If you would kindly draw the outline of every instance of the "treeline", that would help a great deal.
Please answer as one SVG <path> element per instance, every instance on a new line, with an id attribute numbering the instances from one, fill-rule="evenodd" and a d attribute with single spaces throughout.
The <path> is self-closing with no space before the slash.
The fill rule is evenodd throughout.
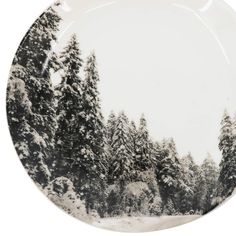
<path id="1" fill-rule="evenodd" d="M 138 215 L 152 216 L 182 214 L 203 214 L 209 211 L 233 192 L 235 187 L 236 169 L 235 155 L 236 131 L 236 122 L 232 122 L 230 116 L 225 113 L 223 120 L 219 146 L 223 156 L 219 169 L 209 154 L 201 166 L 195 163 L 190 153 L 182 157 L 178 154 L 174 140 L 170 138 L 159 142 L 152 140 L 149 134 L 146 118 L 142 115 L 138 125 L 128 119 L 124 112 L 117 114 L 111 113 L 107 121 L 102 116 L 98 87 L 99 77 L 95 54 L 91 53 L 84 62 L 81 55 L 79 44 L 74 34 L 60 55 L 53 53 L 52 45 L 57 41 L 56 37 L 61 19 L 56 12 L 55 6 L 48 9 L 35 23 L 22 43 L 17 52 L 13 63 L 7 91 L 7 108 L 9 125 L 14 144 L 21 161 L 34 181 L 43 189 L 58 198 L 69 198 L 68 191 L 73 191 L 73 195 L 84 203 L 87 214 L 97 214 L 102 217 L 127 215 L 131 216 Z M 59 71 L 61 75 L 61 81 L 57 86 L 53 86 L 51 80 L 52 74 Z"/>
<path id="2" fill-rule="evenodd" d="M 165 139 L 160 142 L 153 141 L 149 135 L 146 119 L 142 116 L 137 128 L 133 121 L 130 122 L 125 114 L 122 112 L 117 117 L 112 112 L 107 122 L 107 138 L 109 158 L 108 171 L 108 184 L 109 194 L 107 200 L 109 209 L 107 213 L 120 215 L 124 212 L 132 215 L 136 213 L 142 212 L 147 215 L 160 215 L 165 214 L 169 215 L 180 214 L 202 214 L 209 211 L 213 206 L 213 200 L 216 196 L 216 191 L 218 175 L 218 169 L 215 163 L 209 154 L 200 167 L 195 163 L 191 154 L 189 152 L 186 156 L 180 157 L 176 149 L 175 143 L 173 139 Z"/>

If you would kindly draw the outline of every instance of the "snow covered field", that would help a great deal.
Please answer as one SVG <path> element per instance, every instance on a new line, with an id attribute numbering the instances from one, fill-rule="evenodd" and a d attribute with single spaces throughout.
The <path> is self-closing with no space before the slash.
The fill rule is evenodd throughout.
<path id="1" fill-rule="evenodd" d="M 150 217 L 132 217 L 114 218 L 110 218 L 102 219 L 98 221 L 93 223 L 94 226 L 102 228 L 116 231 L 127 232 L 143 232 L 160 230 L 173 227 L 176 226 L 190 222 L 202 216 L 198 215 L 192 215 L 190 216 L 172 216 Z"/>

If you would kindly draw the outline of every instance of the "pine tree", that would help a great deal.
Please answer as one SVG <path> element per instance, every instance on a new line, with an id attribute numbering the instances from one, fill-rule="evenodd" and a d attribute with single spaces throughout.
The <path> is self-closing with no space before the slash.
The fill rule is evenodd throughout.
<path id="1" fill-rule="evenodd" d="M 201 167 L 201 165 L 198 169 L 195 179 L 196 179 L 194 195 L 193 202 L 193 207 L 194 211 L 199 213 L 203 214 L 204 209 L 205 195 L 203 194 L 206 190 L 206 183 L 205 174 Z"/>
<path id="2" fill-rule="evenodd" d="M 54 174 L 56 177 L 61 176 L 66 176 L 71 178 L 75 173 L 72 172 L 73 165 L 76 165 L 76 160 L 73 155 L 75 143 L 77 143 L 77 140 L 81 139 L 81 133 L 80 129 L 76 129 L 81 119 L 80 116 L 80 112 L 82 112 L 83 105 L 82 100 L 82 83 L 81 79 L 79 75 L 82 65 L 81 53 L 80 51 L 79 44 L 77 40 L 76 35 L 73 35 L 67 46 L 65 48 L 60 57 L 63 70 L 63 74 L 61 82 L 56 88 L 58 93 L 57 110 L 57 128 L 55 136 L 55 159 L 54 157 L 55 172 Z"/>
<path id="3" fill-rule="evenodd" d="M 31 121 L 32 125 L 46 141 L 48 145 L 51 145 L 54 134 L 55 121 L 54 94 L 52 84 L 50 79 L 51 71 L 60 69 L 60 64 L 56 55 L 53 51 L 52 45 L 56 42 L 56 35 L 59 29 L 59 24 L 61 20 L 54 8 L 50 7 L 34 24 L 22 42 L 16 54 L 13 64 L 18 64 L 26 68 L 30 76 L 24 81 L 25 83 L 29 99 L 32 104 L 32 112 L 36 115 L 35 119 Z"/>
<path id="4" fill-rule="evenodd" d="M 29 121 L 34 114 L 32 112 L 32 105 L 28 97 L 28 95 L 24 81 L 28 76 L 27 69 L 26 69 L 19 65 L 12 65 L 7 91 L 7 103 L 8 121 L 11 133 L 16 150 L 21 161 L 28 173 L 35 182 L 43 187 L 46 186 L 51 176 L 51 174 L 45 162 L 47 156 L 45 152 L 46 148 L 46 143 L 35 129 L 31 127 Z"/>
<path id="5" fill-rule="evenodd" d="M 229 196 L 234 190 L 236 186 L 236 157 L 234 154 L 233 146 L 234 144 L 233 131 L 232 122 L 231 118 L 227 112 L 228 111 L 225 111 L 221 124 L 221 133 L 219 139 L 219 149 L 221 150 L 222 154 L 222 159 L 220 165 L 220 170 L 219 181 L 221 185 L 222 191 L 220 194 L 222 198 L 225 198 Z"/>
<path id="6" fill-rule="evenodd" d="M 60 18 L 54 9 L 54 7 L 50 7 L 35 23 L 31 28 L 19 47 L 13 62 L 12 75 L 9 81 L 9 90 L 12 98 L 8 98 L 8 111 L 10 128 L 16 147 L 17 153 L 24 149 L 29 150 L 28 155 L 25 155 L 24 162 L 22 161 L 29 173 L 37 182 L 43 186 L 47 184 L 48 178 L 50 178 L 51 164 L 51 156 L 53 148 L 53 140 L 56 123 L 55 122 L 54 96 L 50 76 L 51 71 L 58 69 L 59 65 L 57 58 L 52 49 L 52 45 L 56 40 L 56 35 L 59 29 Z M 12 100 L 19 96 L 19 93 L 23 93 L 28 100 L 30 105 L 30 109 L 23 109 L 21 114 L 27 123 L 17 124 L 19 117 L 14 109 L 19 109 L 20 105 L 14 105 Z M 41 168 L 34 163 L 40 163 Z M 14 90 L 13 85 L 19 87 Z M 11 127 L 12 122 L 16 123 Z M 46 178 L 46 171 L 48 176 Z"/>
<path id="7" fill-rule="evenodd" d="M 201 193 L 204 199 L 204 202 L 202 203 L 203 213 L 208 213 L 214 207 L 213 202 L 213 200 L 216 196 L 216 192 L 218 176 L 218 170 L 216 164 L 213 160 L 210 154 L 209 153 L 207 157 L 204 161 L 201 167 L 202 170 L 204 174 L 205 181 L 205 191 L 202 191 Z"/>
<path id="8" fill-rule="evenodd" d="M 109 177 L 109 182 L 112 183 L 116 183 L 120 184 L 122 189 L 131 179 L 133 174 L 133 168 L 134 162 L 133 164 L 132 150 L 131 139 L 129 129 L 129 123 L 128 119 L 124 113 L 125 112 L 121 112 L 118 117 L 117 120 L 112 146 L 114 153 L 114 157 L 111 163 Z"/>
<path id="9" fill-rule="evenodd" d="M 163 201 L 163 205 L 164 207 L 167 203 L 169 201 L 173 202 L 176 211 L 177 210 L 178 210 L 179 201 L 179 196 L 176 194 L 183 190 L 186 186 L 182 178 L 181 167 L 180 160 L 179 162 L 178 155 L 175 144 L 173 139 L 169 139 L 171 140 L 163 140 L 162 147 L 159 153 L 156 157 L 156 173 L 157 181 L 159 185 L 160 193 Z"/>
<path id="10" fill-rule="evenodd" d="M 83 93 L 82 97 L 83 105 L 83 109 L 80 114 L 81 121 L 77 123 L 75 130 L 79 130 L 81 137 L 75 144 L 73 151 L 75 160 L 77 160 L 74 166 L 74 171 L 77 171 L 76 187 L 85 200 L 86 204 L 86 208 L 88 213 L 93 210 L 97 210 L 101 216 L 104 214 L 105 206 L 103 206 L 104 202 L 104 190 L 106 182 L 106 171 L 107 167 L 105 147 L 105 135 L 106 135 L 103 117 L 101 113 L 101 109 L 98 88 L 99 77 L 96 65 L 96 58 L 93 52 L 88 58 L 86 62 L 85 73 L 85 80 L 83 86 Z"/>
<path id="11" fill-rule="evenodd" d="M 140 171 L 144 171 L 152 167 L 151 156 L 151 144 L 147 127 L 147 123 L 145 118 L 144 115 L 142 115 L 139 126 L 136 139 L 135 158 L 135 167 Z"/>
<path id="12" fill-rule="evenodd" d="M 58 69 L 59 65 L 58 61 L 52 60 L 56 56 L 52 49 L 52 43 L 57 41 L 55 40 L 57 39 L 56 35 L 59 29 L 59 26 L 61 19 L 54 8 L 55 7 L 51 7 L 41 15 L 31 28 L 22 42 L 17 52 L 14 60 L 14 64 L 19 64 L 24 67 L 28 69 L 29 73 L 33 76 L 37 78 L 47 78 L 50 73 L 50 68 Z"/>
<path id="13" fill-rule="evenodd" d="M 182 173 L 182 178 L 187 188 L 183 188 L 182 190 L 179 194 L 179 205 L 182 213 L 187 214 L 188 214 L 192 213 L 196 211 L 194 204 L 194 197 L 196 193 L 196 184 L 198 172 L 198 167 L 195 163 L 191 154 L 192 153 L 188 153 L 188 155 L 187 155 L 181 159 Z"/>

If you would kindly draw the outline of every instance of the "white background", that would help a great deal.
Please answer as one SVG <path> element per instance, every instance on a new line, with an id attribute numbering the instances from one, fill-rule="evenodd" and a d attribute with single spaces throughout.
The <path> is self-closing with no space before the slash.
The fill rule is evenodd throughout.
<path id="1" fill-rule="evenodd" d="M 121 235 L 121 234 L 94 228 L 76 220 L 64 213 L 44 197 L 27 175 L 19 160 L 18 159 L 12 144 L 8 129 L 5 108 L 5 99 L 7 80 L 12 59 L 21 40 L 34 21 L 52 2 L 52 0 L 42 0 L 38 1 L 26 0 L 1 0 L 0 27 L 2 29 L 0 39 L 0 84 L 0 100 L 1 104 L 0 119 L 1 128 L 0 133 L 0 147 L 1 153 L 0 174 L 0 235 L 7 236 L 11 236 L 22 235 L 26 236 L 67 235 L 79 235 L 84 234 L 99 235 Z M 189 235 L 193 236 L 202 234 L 219 235 L 231 235 L 235 234 L 235 223 L 236 197 L 230 200 L 222 207 L 202 218 L 189 224 L 166 230 L 159 232 L 149 233 L 164 236 L 172 235 L 179 236 Z M 226 0 L 226 2 L 236 10 L 236 4 L 235 0 Z"/>

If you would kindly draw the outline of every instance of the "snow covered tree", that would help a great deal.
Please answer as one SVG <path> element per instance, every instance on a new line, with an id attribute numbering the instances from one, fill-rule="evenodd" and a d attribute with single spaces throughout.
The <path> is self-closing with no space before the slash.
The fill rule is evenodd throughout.
<path id="1" fill-rule="evenodd" d="M 55 120 L 54 97 L 54 92 L 50 77 L 52 71 L 56 71 L 60 68 L 60 64 L 56 54 L 54 53 L 52 45 L 56 42 L 57 38 L 56 37 L 61 19 L 54 8 L 56 7 L 51 7 L 42 14 L 32 27 L 22 42 L 16 54 L 14 64 L 18 64 L 28 69 L 29 76 L 25 81 L 28 96 L 32 104 L 32 111 L 35 115 L 37 119 L 30 121 L 31 126 L 36 129 L 45 141 L 49 149 L 50 149 L 48 153 L 51 153 L 55 128 Z"/>
<path id="2" fill-rule="evenodd" d="M 219 147 L 222 152 L 223 158 L 227 158 L 226 159 L 230 157 L 232 149 L 233 139 L 232 121 L 230 116 L 227 111 L 224 112 L 223 118 L 221 122 L 221 133 L 219 139 Z"/>
<path id="3" fill-rule="evenodd" d="M 194 197 L 196 193 L 196 184 L 198 172 L 198 167 L 195 163 L 191 154 L 192 153 L 187 153 L 189 154 L 185 156 L 180 160 L 182 168 L 182 178 L 186 186 L 179 194 L 179 205 L 182 213 L 186 214 L 190 214 L 194 212 L 195 212 L 194 201 Z"/>
<path id="4" fill-rule="evenodd" d="M 176 211 L 178 208 L 178 198 L 179 200 L 177 193 L 178 193 L 183 190 L 186 186 L 182 178 L 181 167 L 180 160 L 179 162 L 178 155 L 175 144 L 173 139 L 169 139 L 171 140 L 164 140 L 162 144 L 161 150 L 159 152 L 158 156 L 156 156 L 156 173 L 157 181 L 159 185 L 160 192 L 163 202 L 163 206 L 165 206 L 168 202 L 168 201 L 174 204 L 174 207 Z"/>
<path id="5" fill-rule="evenodd" d="M 188 184 L 190 185 L 194 185 L 196 173 L 198 172 L 198 167 L 195 163 L 194 161 L 191 153 L 188 153 L 187 155 L 180 159 L 181 162 L 183 173 L 186 178 L 187 179 L 189 179 L 187 180 L 192 182 Z"/>
<path id="6" fill-rule="evenodd" d="M 28 69 L 29 77 L 24 81 L 25 83 L 29 98 L 32 104 L 32 111 L 41 117 L 37 122 L 32 122 L 32 126 L 42 135 L 44 139 L 50 143 L 54 133 L 55 122 L 54 117 L 55 113 L 54 106 L 54 97 L 53 88 L 51 83 L 50 76 L 52 70 L 57 70 L 60 68 L 60 64 L 56 55 L 53 51 L 52 45 L 56 42 L 56 35 L 59 29 L 59 24 L 61 20 L 54 8 L 50 7 L 35 23 L 29 31 L 27 35 L 22 42 L 16 54 L 13 64 L 18 64 Z"/>
<path id="7" fill-rule="evenodd" d="M 125 112 L 121 112 L 118 117 L 117 120 L 116 127 L 113 139 L 112 147 L 114 152 L 114 157 L 112 161 L 111 162 L 109 173 L 109 182 L 112 183 L 116 183 L 120 184 L 122 189 L 131 179 L 133 174 L 133 167 L 134 163 L 132 155 L 132 150 L 131 139 L 129 129 L 129 122 L 127 116 L 123 113 Z"/>
<path id="8" fill-rule="evenodd" d="M 104 213 L 105 206 L 103 206 L 105 197 L 104 194 L 104 190 L 106 182 L 106 173 L 107 165 L 105 147 L 105 138 L 106 134 L 104 122 L 101 110 L 98 88 L 99 77 L 96 65 L 96 58 L 94 52 L 87 58 L 85 70 L 85 79 L 83 85 L 83 95 L 82 93 L 83 108 L 79 115 L 80 122 L 77 122 L 77 126 L 74 130 L 78 130 L 81 136 L 74 145 L 73 154 L 73 158 L 77 161 L 73 167 L 73 174 L 77 171 L 76 180 L 76 189 L 83 197 L 86 203 L 86 207 L 88 214 L 92 210 L 97 210 L 102 217 Z"/>
<path id="9" fill-rule="evenodd" d="M 11 98 L 8 97 L 8 111 L 10 128 L 15 145 L 17 144 L 17 150 L 30 150 L 24 153 L 24 161 L 22 161 L 29 173 L 36 182 L 44 186 L 50 177 L 51 165 L 51 155 L 53 147 L 53 140 L 55 128 L 55 120 L 54 97 L 52 85 L 50 79 L 50 72 L 59 68 L 59 64 L 56 56 L 52 49 L 52 45 L 56 40 L 56 35 L 59 29 L 60 18 L 54 9 L 54 7 L 50 7 L 35 23 L 31 28 L 19 47 L 13 62 L 11 79 L 9 81 L 8 90 Z M 16 101 L 19 97 L 29 100 L 27 108 L 21 107 L 26 105 L 23 100 Z M 20 125 L 20 119 L 24 117 L 24 122 Z M 40 165 L 35 165 L 37 161 Z M 12 122 L 15 123 L 11 128 Z M 19 117 L 19 108 L 21 117 Z"/>
<path id="10" fill-rule="evenodd" d="M 152 167 L 151 154 L 151 144 L 147 127 L 147 123 L 145 118 L 144 115 L 142 115 L 137 133 L 136 139 L 135 156 L 135 168 L 140 171 L 144 171 Z"/>
<path id="11" fill-rule="evenodd" d="M 60 57 L 62 66 L 63 74 L 62 79 L 60 83 L 56 88 L 58 95 L 57 108 L 56 112 L 57 116 L 57 129 L 55 135 L 55 150 L 54 165 L 55 169 L 54 173 L 55 177 L 66 176 L 70 178 L 76 174 L 72 172 L 72 168 L 76 163 L 76 159 L 73 154 L 75 145 L 81 138 L 81 133 L 80 128 L 77 124 L 81 121 L 80 112 L 82 112 L 83 105 L 82 100 L 82 82 L 79 74 L 82 66 L 81 52 L 80 51 L 79 44 L 77 40 L 76 35 L 73 35 L 68 44 L 62 52 Z"/>
<path id="12" fill-rule="evenodd" d="M 24 67 L 28 69 L 31 75 L 37 78 L 45 78 L 46 81 L 50 72 L 51 68 L 55 69 L 59 69 L 59 65 L 58 61 L 55 61 L 54 58 L 56 56 L 52 49 L 53 42 L 56 42 L 57 36 L 56 36 L 59 29 L 59 26 L 61 19 L 54 8 L 56 7 L 51 7 L 42 14 L 34 24 L 29 31 L 27 35 L 22 42 L 17 52 L 15 57 L 14 64 L 19 64 Z"/>
<path id="13" fill-rule="evenodd" d="M 221 186 L 222 191 L 219 193 L 222 198 L 227 198 L 234 190 L 236 186 L 236 157 L 235 152 L 233 147 L 235 142 L 234 141 L 233 132 L 232 121 L 230 115 L 225 110 L 221 124 L 221 133 L 219 139 L 219 149 L 221 150 L 222 154 L 222 159 L 220 165 L 220 169 L 219 182 Z"/>
<path id="14" fill-rule="evenodd" d="M 198 170 L 195 179 L 196 179 L 194 195 L 193 202 L 193 208 L 195 212 L 199 212 L 199 213 L 203 214 L 203 207 L 205 199 L 205 195 L 203 194 L 206 190 L 206 183 L 205 174 L 200 165 L 198 168 Z"/>
<path id="15" fill-rule="evenodd" d="M 204 199 L 204 200 L 202 203 L 202 209 L 204 214 L 209 212 L 214 207 L 213 202 L 213 200 L 216 196 L 217 185 L 218 175 L 218 169 L 215 162 L 213 160 L 209 153 L 207 157 L 204 161 L 201 167 L 202 170 L 204 175 L 205 188 L 204 191 L 201 192 Z"/>
<path id="16" fill-rule="evenodd" d="M 165 142 L 164 140 L 163 144 L 164 148 L 168 150 L 169 154 L 172 158 L 173 160 L 177 160 L 175 161 L 180 164 L 178 157 L 178 154 L 175 142 L 173 138 L 171 138 Z"/>
<path id="17" fill-rule="evenodd" d="M 36 130 L 33 128 L 29 122 L 34 116 L 32 112 L 32 105 L 28 97 L 28 95 L 24 81 L 28 76 L 27 69 L 26 69 L 19 65 L 13 65 L 11 69 L 7 92 L 7 105 L 8 119 L 10 130 L 16 150 L 21 161 L 28 173 L 34 181 L 43 187 L 46 186 L 51 176 L 50 172 L 45 162 L 47 158 L 45 151 L 46 149 L 46 143 Z"/>

